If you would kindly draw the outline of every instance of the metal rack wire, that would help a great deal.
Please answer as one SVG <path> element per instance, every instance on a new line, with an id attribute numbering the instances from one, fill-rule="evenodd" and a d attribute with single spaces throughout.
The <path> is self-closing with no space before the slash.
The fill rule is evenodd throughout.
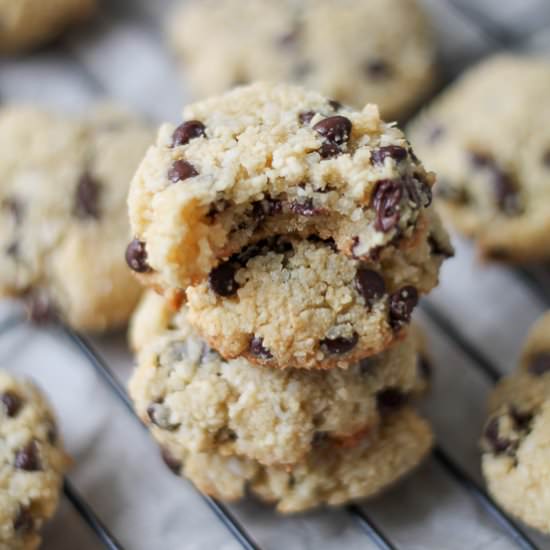
<path id="1" fill-rule="evenodd" d="M 458 485 L 471 496 L 500 527 L 518 548 L 536 550 L 536 545 L 518 525 L 508 517 L 479 484 L 461 468 L 445 450 L 437 445 L 432 454 L 433 458 Z M 455 345 L 469 360 L 469 365 L 481 372 L 493 383 L 501 377 L 501 370 L 479 350 L 439 308 L 426 301 L 420 307 L 427 316 Z M 78 350 L 113 394 L 136 420 L 141 423 L 134 411 L 129 397 L 103 357 L 94 349 L 89 340 L 66 326 L 61 326 L 62 331 L 68 342 Z M 487 34 L 498 48 L 516 47 L 521 44 L 526 35 L 519 36 L 497 24 L 476 7 L 456 0 L 447 0 L 448 4 L 454 8 L 458 14 L 477 25 Z M 81 495 L 76 490 L 69 481 L 64 480 L 63 491 L 67 499 L 105 548 L 112 550 L 124 550 L 124 548 Z M 246 550 L 261 550 L 259 546 L 245 528 L 224 504 L 209 496 L 201 495 L 217 518 L 221 521 L 237 542 Z M 360 505 L 353 504 L 344 508 L 376 547 L 385 550 L 394 550 L 398 548 L 389 535 L 383 532 L 369 517 Z M 516 270 L 517 278 L 531 290 L 546 306 L 550 307 L 550 290 L 543 284 L 546 276 L 550 284 L 550 270 L 534 273 L 529 269 Z M 0 337 L 26 321 L 22 315 L 15 315 L 0 323 Z M 95 91 L 104 92 L 101 84 L 91 74 L 84 74 Z"/>

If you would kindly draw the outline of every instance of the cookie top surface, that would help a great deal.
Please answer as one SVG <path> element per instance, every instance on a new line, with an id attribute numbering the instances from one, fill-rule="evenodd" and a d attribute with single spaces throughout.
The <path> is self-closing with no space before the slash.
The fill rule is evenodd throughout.
<path id="1" fill-rule="evenodd" d="M 52 39 L 66 27 L 89 17 L 94 10 L 96 4 L 95 0 L 48 0 L 48 7 L 44 10 L 43 3 L 38 0 L 19 0 L 15 2 L 8 0 L 0 0 L 0 27 L 3 31 L 0 35 L 0 53 L 10 54 L 31 48 Z"/>
<path id="2" fill-rule="evenodd" d="M 491 58 L 468 71 L 412 124 L 411 133 L 413 144 L 428 166 L 438 173 L 438 183 L 435 189 L 444 217 L 450 219 L 460 231 L 475 239 L 482 255 L 495 259 L 513 261 L 539 260 L 550 256 L 550 246 L 547 236 L 550 228 L 550 112 L 546 99 L 550 83 L 550 63 L 534 58 L 503 55 Z"/>
<path id="3" fill-rule="evenodd" d="M 0 547 L 16 550 L 30 550 L 38 547 L 40 540 L 39 531 L 44 523 L 53 515 L 57 506 L 63 475 L 67 462 L 58 436 L 52 411 L 39 390 L 31 382 L 19 381 L 3 371 L 0 372 Z"/>
<path id="4" fill-rule="evenodd" d="M 189 321 L 207 342 L 225 358 L 245 357 L 252 362 L 280 368 L 288 367 L 317 369 L 349 366 L 361 359 L 381 352 L 404 335 L 420 295 L 429 291 L 437 284 L 440 264 L 453 251 L 445 234 L 438 235 L 439 221 L 434 219 L 433 227 L 426 228 L 419 237 L 399 248 L 387 247 L 376 260 L 362 261 L 348 257 L 336 250 L 333 241 L 305 240 L 289 237 L 272 238 L 249 247 L 213 271 L 209 281 L 188 289 Z"/>
<path id="5" fill-rule="evenodd" d="M 81 329 L 101 330 L 121 325 L 126 322 L 140 294 L 140 290 L 124 260 L 124 251 L 130 235 L 126 213 L 126 199 L 130 178 L 151 139 L 150 131 L 127 114 L 109 107 L 99 108 L 89 119 L 79 120 L 52 114 L 30 106 L 7 106 L 0 109 L 0 294 L 16 296 L 35 295 L 46 309 L 46 302 L 74 327 Z"/>
<path id="6" fill-rule="evenodd" d="M 224 360 L 193 332 L 186 319 L 187 313 L 185 308 L 170 320 L 171 328 L 150 340 L 138 356 L 138 365 L 130 384 L 130 392 L 138 413 L 159 440 L 178 446 L 189 452 L 218 452 L 224 456 L 237 455 L 253 458 L 264 464 L 293 464 L 300 461 L 317 443 L 326 439 L 351 446 L 358 437 L 375 436 L 381 411 L 393 399 L 400 401 L 423 388 L 426 382 L 420 368 L 416 337 L 412 333 L 404 342 L 397 344 L 385 353 L 361 362 L 346 370 L 336 369 L 325 372 L 290 369 L 283 370 L 254 365 L 244 359 Z M 152 302 L 148 300 L 148 311 L 152 311 Z"/>
<path id="7" fill-rule="evenodd" d="M 258 83 L 185 107 L 183 124 L 176 128 L 169 124 L 161 126 L 156 145 L 150 148 L 132 182 L 129 198 L 130 218 L 135 239 L 129 249 L 130 263 L 148 283 L 166 289 L 184 289 L 205 279 L 218 263 L 251 243 L 276 234 L 293 233 L 303 236 L 315 234 L 324 239 L 333 237 L 338 249 L 350 255 L 365 257 L 402 237 L 410 236 L 430 203 L 433 175 L 426 173 L 400 130 L 381 121 L 376 106 L 369 105 L 361 112 L 340 106 L 320 95 L 295 86 Z"/>
<path id="8" fill-rule="evenodd" d="M 527 340 L 517 372 L 502 380 L 492 394 L 490 401 L 490 417 L 485 427 L 483 439 L 483 470 L 490 489 L 500 503 L 511 513 L 537 529 L 550 533 L 550 421 L 550 314 L 546 314 L 533 328 Z"/>
<path id="9" fill-rule="evenodd" d="M 186 82 L 198 97 L 222 92 L 236 85 L 261 80 L 299 83 L 339 101 L 361 107 L 367 102 L 377 103 L 385 117 L 394 118 L 406 113 L 432 85 L 434 73 L 435 49 L 433 37 L 427 19 L 415 0 L 274 0 L 201 0 L 187 3 L 177 10 L 170 21 L 169 37 L 186 77 Z"/>
<path id="10" fill-rule="evenodd" d="M 278 511 L 284 513 L 295 513 L 323 505 L 338 506 L 347 502 L 372 497 L 383 490 L 416 467 L 430 450 L 433 438 L 430 426 L 409 407 L 404 407 L 384 416 L 380 427 L 378 439 L 372 441 L 367 438 L 354 447 L 346 448 L 335 446 L 329 442 L 324 442 L 311 451 L 304 461 L 292 467 L 264 466 L 255 461 L 238 457 L 225 457 L 217 453 L 181 453 L 181 449 L 166 446 L 164 455 L 173 470 L 187 476 L 201 491 L 224 500 L 235 500 L 243 497 L 248 489 L 250 493 L 276 505 Z"/>

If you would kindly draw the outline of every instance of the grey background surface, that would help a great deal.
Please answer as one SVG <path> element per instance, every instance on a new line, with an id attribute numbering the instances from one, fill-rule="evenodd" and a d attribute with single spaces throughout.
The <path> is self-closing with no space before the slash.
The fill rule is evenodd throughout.
<path id="1" fill-rule="evenodd" d="M 153 442 L 61 331 L 20 326 L 0 336 L 0 367 L 35 377 L 49 395 L 60 417 L 67 446 L 76 463 L 68 476 L 74 486 L 128 550 L 233 549 L 240 548 L 190 485 L 168 473 L 161 463 Z M 0 96 L 3 101 L 31 101 L 66 110 L 78 111 L 100 98 L 116 99 L 147 115 L 152 121 L 177 120 L 186 95 L 162 36 L 162 22 L 168 15 L 169 0 L 105 0 L 98 20 L 86 30 L 73 33 L 51 48 L 21 59 L 0 61 Z M 511 371 L 530 324 L 545 310 L 544 302 L 514 272 L 500 267 L 479 265 L 469 244 L 456 238 L 457 258 L 445 265 L 442 286 L 426 301 L 453 322 L 467 341 L 483 352 L 501 372 Z M 462 486 L 432 457 L 417 473 L 363 508 L 397 547 L 409 549 L 513 549 L 514 544 Z M 506 31 L 495 34 L 482 29 L 483 17 L 469 18 L 449 0 L 423 0 L 432 14 L 440 42 L 444 75 L 451 77 L 476 59 L 504 48 L 550 53 L 550 3 L 546 0 L 463 0 L 455 4 L 479 10 Z M 459 346 L 421 310 L 416 317 L 427 329 L 436 371 L 435 387 L 423 408 L 433 422 L 440 444 L 474 479 L 481 481 L 477 443 L 484 416 L 485 397 L 491 383 Z M 374 547 L 369 539 L 344 511 L 319 511 L 293 518 L 282 518 L 253 501 L 230 507 L 263 549 L 349 549 Z M 44 548 L 59 550 L 89 550 L 103 547 L 64 497 L 58 515 L 45 531 Z M 123 334 L 93 341 L 121 381 L 127 381 L 132 361 L 125 349 Z M 1 304 L 0 321 L 18 312 L 17 304 Z M 529 532 L 540 548 L 550 548 L 550 540 Z"/>

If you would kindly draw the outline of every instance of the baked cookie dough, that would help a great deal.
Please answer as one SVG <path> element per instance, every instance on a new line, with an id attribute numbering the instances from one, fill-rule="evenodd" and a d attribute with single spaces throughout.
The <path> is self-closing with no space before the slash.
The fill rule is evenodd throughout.
<path id="1" fill-rule="evenodd" d="M 248 247 L 214 270 L 209 281 L 188 289 L 189 321 L 207 342 L 225 358 L 246 357 L 249 361 L 270 366 L 317 369 L 348 366 L 365 357 L 378 353 L 403 336 L 420 295 L 429 291 L 437 284 L 439 269 L 444 259 L 452 254 L 452 248 L 437 218 L 431 226 L 423 228 L 416 239 L 401 242 L 399 247 L 385 247 L 376 258 L 364 262 L 338 253 L 333 240 L 301 239 L 290 237 L 275 237 Z M 236 288 L 229 296 L 218 292 L 221 284 Z"/>
<path id="2" fill-rule="evenodd" d="M 27 297 L 38 316 L 54 311 L 76 329 L 100 331 L 117 327 L 126 323 L 141 293 L 140 287 L 133 277 L 124 260 L 124 251 L 130 234 L 126 213 L 126 200 L 130 178 L 151 140 L 151 132 L 127 114 L 110 108 L 100 108 L 86 120 L 75 120 L 27 106 L 6 106 L 0 109 L 0 295 Z"/>
<path id="3" fill-rule="evenodd" d="M 217 266 L 249 245 L 275 235 L 293 234 L 302 238 L 315 235 L 322 239 L 333 239 L 337 249 L 351 257 L 367 260 L 382 253 L 385 247 L 395 247 L 399 240 L 412 238 L 418 226 L 426 222 L 434 176 L 425 171 L 400 130 L 381 121 L 376 106 L 370 105 L 360 112 L 343 107 L 314 92 L 288 85 L 272 85 L 259 83 L 186 107 L 183 122 L 178 128 L 166 123 L 161 127 L 156 144 L 149 149 L 132 182 L 129 197 L 130 220 L 135 238 L 128 247 L 127 260 L 144 282 L 180 298 L 188 286 L 205 281 Z"/>
<path id="4" fill-rule="evenodd" d="M 407 398 L 424 390 L 427 382 L 414 331 L 403 341 L 382 354 L 362 361 L 346 370 L 334 369 L 326 372 L 291 369 L 282 370 L 253 365 L 243 358 L 225 361 L 194 333 L 187 321 L 187 312 L 185 307 L 168 321 L 170 328 L 154 329 L 149 319 L 156 318 L 164 325 L 161 302 L 145 299 L 139 318 L 133 325 L 135 345 L 142 350 L 138 356 L 138 364 L 130 383 L 130 392 L 137 412 L 160 442 L 180 447 L 182 451 L 193 453 L 216 453 L 223 457 L 236 455 L 256 460 L 265 465 L 299 463 L 320 442 L 328 440 L 337 446 L 352 447 L 359 441 L 376 438 L 381 413 L 388 405 L 404 402 Z M 138 336 L 148 334 L 138 325 L 143 322 L 157 334 L 143 346 Z"/>
<path id="5" fill-rule="evenodd" d="M 84 20 L 90 16 L 94 10 L 96 4 L 96 0 L 47 0 L 47 4 L 40 0 L 0 0 L 0 54 L 10 54 L 31 48 L 54 38 L 68 26 Z"/>
<path id="6" fill-rule="evenodd" d="M 534 327 L 527 340 L 518 369 L 514 374 L 502 380 L 492 394 L 490 401 L 490 416 L 484 431 L 482 466 L 490 491 L 498 502 L 510 513 L 536 529 L 550 534 L 550 313 L 547 313 Z"/>
<path id="7" fill-rule="evenodd" d="M 481 63 L 463 76 L 413 123 L 411 133 L 413 144 L 428 166 L 438 173 L 438 183 L 435 188 L 443 218 L 448 219 L 464 234 L 475 239 L 483 257 L 513 262 L 539 261 L 550 257 L 550 113 L 547 97 L 550 86 L 550 63 L 535 58 L 499 55 Z"/>
<path id="8" fill-rule="evenodd" d="M 282 466 L 264 466 L 256 461 L 239 457 L 225 457 L 217 453 L 187 453 L 181 447 L 165 445 L 163 455 L 167 464 L 173 471 L 189 478 L 202 492 L 223 500 L 236 500 L 244 497 L 247 492 L 275 505 L 280 513 L 295 513 L 323 505 L 336 506 L 352 501 L 369 498 L 384 490 L 419 465 L 431 448 L 433 439 L 430 426 L 408 406 L 384 414 L 380 427 L 378 438 L 372 442 L 368 437 L 352 448 L 346 448 L 327 441 L 320 442 L 306 457 L 304 461 L 292 467 Z"/>
<path id="9" fill-rule="evenodd" d="M 53 413 L 39 390 L 29 382 L 17 380 L 5 372 L 0 370 L 0 459 L 1 463 L 0 490 L 0 548 L 14 550 L 30 550 L 38 548 L 41 539 L 39 533 L 44 523 L 52 517 L 57 507 L 64 471 L 68 465 L 68 460 L 62 449 L 61 441 L 57 433 Z"/>
<path id="10" fill-rule="evenodd" d="M 415 0 L 265 0 L 195 0 L 183 4 L 172 16 L 168 30 L 169 37 L 187 84 L 198 98 L 220 93 L 234 86 L 258 80 L 299 83 L 341 102 L 361 107 L 368 102 L 378 104 L 385 118 L 393 119 L 407 113 L 431 87 L 434 79 L 436 49 L 428 20 Z"/>

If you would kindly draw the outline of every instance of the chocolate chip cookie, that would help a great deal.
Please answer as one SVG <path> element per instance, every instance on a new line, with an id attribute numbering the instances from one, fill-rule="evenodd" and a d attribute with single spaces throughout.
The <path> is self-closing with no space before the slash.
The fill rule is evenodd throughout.
<path id="1" fill-rule="evenodd" d="M 426 172 L 400 130 L 380 119 L 377 108 L 371 104 L 360 112 L 340 105 L 319 94 L 288 85 L 273 85 L 259 83 L 186 107 L 182 124 L 176 127 L 167 123 L 161 127 L 156 145 L 150 148 L 132 182 L 129 198 L 130 219 L 135 238 L 127 249 L 127 262 L 145 283 L 163 290 L 171 299 L 180 300 L 188 287 L 207 280 L 223 294 L 231 295 L 236 289 L 225 276 L 221 264 L 250 245 L 274 236 L 292 234 L 303 239 L 311 236 L 334 241 L 335 248 L 349 257 L 367 261 L 384 253 L 384 249 L 413 238 L 419 226 L 426 224 L 434 175 Z"/>
<path id="2" fill-rule="evenodd" d="M 52 411 L 39 390 L 29 382 L 18 381 L 4 371 L 0 371 L 0 458 L 2 462 L 2 475 L 0 479 L 0 547 L 12 550 L 32 550 L 40 545 L 40 530 L 45 522 L 52 517 L 56 509 L 62 484 L 63 473 L 68 464 L 68 460 L 62 449 L 61 441 L 58 435 Z"/>
<path id="3" fill-rule="evenodd" d="M 433 223 L 419 229 L 413 239 L 400 241 L 398 245 L 384 247 L 379 254 L 367 261 L 352 258 L 338 252 L 333 240 L 307 239 L 280 236 L 261 241 L 244 249 L 213 270 L 208 281 L 188 289 L 189 321 L 207 342 L 225 358 L 246 357 L 249 361 L 270 366 L 317 369 L 348 366 L 365 357 L 378 353 L 403 336 L 420 295 L 429 291 L 437 284 L 439 269 L 444 259 L 452 254 L 452 249 L 438 219 L 434 218 Z"/>
<path id="4" fill-rule="evenodd" d="M 499 382 L 490 400 L 490 416 L 484 430 L 482 467 L 491 493 L 504 508 L 527 524 L 544 532 L 550 533 L 550 315 L 548 312 L 533 328 L 527 340 L 517 372 Z"/>
<path id="5" fill-rule="evenodd" d="M 438 183 L 435 189 L 444 219 L 449 219 L 464 234 L 475 239 L 483 257 L 513 262 L 538 261 L 550 257 L 550 129 L 550 108 L 546 99 L 550 83 L 550 64 L 545 61 L 526 57 L 499 55 L 481 63 L 463 76 L 414 122 L 411 131 L 413 143 L 429 167 L 438 172 Z"/>
<path id="6" fill-rule="evenodd" d="M 78 120 L 45 112 L 37 108 L 25 106 L 7 106 L 0 109 L 0 295 L 26 297 L 36 317 L 59 315 L 76 329 L 99 331 L 117 327 L 126 323 L 140 295 L 140 288 L 124 261 L 124 251 L 130 235 L 126 213 L 126 202 L 129 180 L 152 138 L 148 129 L 129 115 L 111 108 L 100 108 L 90 118 Z"/>
<path id="7" fill-rule="evenodd" d="M 338 101 L 361 107 L 368 101 L 378 104 L 384 116 L 391 119 L 408 112 L 429 89 L 434 79 L 435 46 L 429 23 L 415 0 L 301 0 L 197 0 L 185 3 L 174 13 L 169 26 L 169 37 L 187 83 L 198 97 L 220 93 L 234 86 L 258 80 L 298 83 L 319 91 Z"/>
<path id="8" fill-rule="evenodd" d="M 293 369 L 282 370 L 253 365 L 243 358 L 226 361 L 197 336 L 187 321 L 187 312 L 185 306 L 179 313 L 166 316 L 163 303 L 155 299 L 146 298 L 133 326 L 135 346 L 140 349 L 138 365 L 130 383 L 130 392 L 139 415 L 162 444 L 174 445 L 184 452 L 246 457 L 265 465 L 286 465 L 299 463 L 317 446 L 326 442 L 346 448 L 376 438 L 381 414 L 425 389 L 427 380 L 414 332 L 383 354 L 363 360 L 346 370 L 308 371 Z M 144 326 L 158 335 L 151 338 Z M 158 326 L 154 326 L 150 319 L 158 319 Z M 139 336 L 144 336 L 148 339 L 143 343 Z"/>
<path id="9" fill-rule="evenodd" d="M 94 10 L 96 4 L 95 0 L 48 0 L 47 5 L 39 0 L 0 0 L 0 54 L 10 54 L 34 47 L 54 38 L 69 25 L 82 21 L 89 17 Z"/>
<path id="10" fill-rule="evenodd" d="M 377 439 L 373 441 L 367 436 L 352 448 L 347 448 L 328 440 L 321 441 L 314 447 L 302 462 L 293 466 L 265 466 L 256 461 L 235 456 L 227 457 L 215 452 L 205 453 L 190 453 L 177 446 L 165 445 L 163 455 L 165 462 L 176 473 L 187 476 L 202 492 L 224 500 L 236 500 L 244 497 L 247 492 L 275 505 L 280 513 L 296 513 L 321 505 L 338 506 L 350 501 L 369 498 L 379 493 L 415 468 L 425 458 L 431 447 L 433 438 L 430 426 L 409 407 L 398 408 L 383 415 Z"/>

